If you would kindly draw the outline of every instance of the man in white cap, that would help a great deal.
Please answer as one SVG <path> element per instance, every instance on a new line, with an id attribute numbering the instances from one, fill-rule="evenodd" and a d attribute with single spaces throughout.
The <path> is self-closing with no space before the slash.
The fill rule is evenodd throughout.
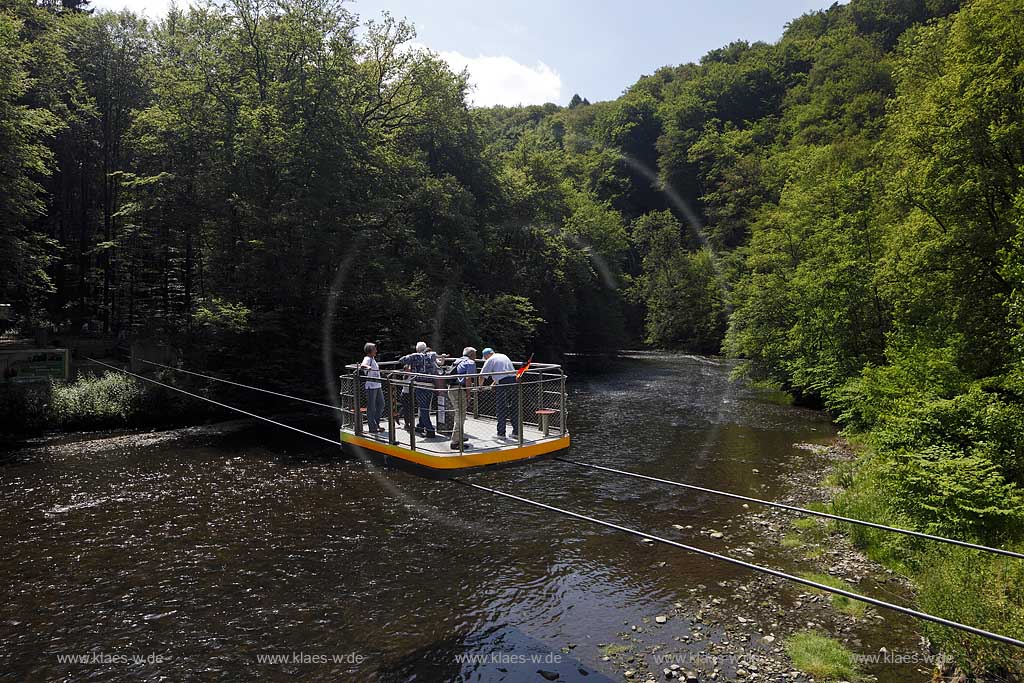
<path id="1" fill-rule="evenodd" d="M 506 420 L 511 424 L 511 437 L 518 437 L 518 406 L 515 389 L 516 373 L 514 365 L 507 355 L 495 352 L 491 347 L 483 349 L 482 356 L 485 361 L 481 370 L 482 381 L 489 379 L 493 381 L 497 389 L 496 394 L 496 402 L 497 432 L 498 436 L 504 438 L 506 434 Z"/>

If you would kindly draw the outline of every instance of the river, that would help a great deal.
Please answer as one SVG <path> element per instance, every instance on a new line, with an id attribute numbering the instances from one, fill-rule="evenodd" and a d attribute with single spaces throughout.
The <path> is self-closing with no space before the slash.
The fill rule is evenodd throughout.
<path id="1" fill-rule="evenodd" d="M 752 584 L 749 571 L 447 482 L 430 481 L 397 471 L 381 472 L 316 441 L 260 424 L 241 422 L 212 428 L 51 438 L 1 453 L 0 582 L 9 587 L 0 607 L 0 681 L 48 680 L 145 681 L 288 681 L 542 681 L 557 674 L 558 680 L 621 681 L 624 670 L 642 668 L 633 678 L 664 677 L 649 650 L 697 656 L 705 649 L 698 635 L 722 642 L 728 635 L 710 614 L 745 614 L 744 642 L 772 633 L 776 649 L 803 616 L 792 616 L 801 589 L 773 581 Z M 650 353 L 571 364 L 570 425 L 575 459 L 767 498 L 785 495 L 795 471 L 811 466 L 815 453 L 795 444 L 829 444 L 836 432 L 825 415 L 729 380 L 729 364 L 716 358 Z M 475 474 L 469 480 L 668 537 L 784 569 L 809 569 L 808 561 L 761 539 L 742 522 L 755 511 L 735 501 L 545 460 L 538 464 Z M 873 612 L 845 632 L 868 652 L 914 644 L 916 635 L 904 618 Z M 881 681 L 929 680 L 914 667 L 868 666 Z M 303 420 L 327 435 L 335 434 L 330 416 Z M 712 666 L 696 659 L 685 666 L 710 681 Z M 610 657 L 608 643 L 628 643 L 633 653 Z M 724 661 L 717 680 L 730 680 L 738 664 Z M 712 539 L 710 529 L 725 530 L 725 539 Z M 827 615 L 814 625 L 829 631 Z M 669 615 L 663 626 L 653 616 Z"/>

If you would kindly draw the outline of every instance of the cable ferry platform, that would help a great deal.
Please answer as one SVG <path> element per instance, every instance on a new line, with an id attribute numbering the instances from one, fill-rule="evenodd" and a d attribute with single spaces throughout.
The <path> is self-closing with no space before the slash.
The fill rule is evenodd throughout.
<path id="1" fill-rule="evenodd" d="M 452 442 L 456 414 L 450 376 L 413 373 L 403 369 L 395 362 L 381 362 L 379 382 L 385 399 L 378 432 L 372 434 L 367 420 L 366 378 L 356 364 L 345 366 L 346 374 L 340 376 L 342 424 L 340 431 L 341 442 L 348 451 L 390 467 L 406 469 L 435 478 L 449 478 L 478 468 L 508 466 L 564 451 L 570 447 L 570 436 L 566 427 L 566 376 L 560 365 L 532 362 L 514 384 L 480 386 L 489 378 L 479 373 L 471 375 L 474 384 L 466 391 L 466 413 L 461 446 Z M 433 435 L 413 428 L 418 423 L 420 408 L 428 405 Z M 505 437 L 497 433 L 499 401 L 503 401 L 507 420 Z M 512 434 L 512 420 L 523 428 Z"/>

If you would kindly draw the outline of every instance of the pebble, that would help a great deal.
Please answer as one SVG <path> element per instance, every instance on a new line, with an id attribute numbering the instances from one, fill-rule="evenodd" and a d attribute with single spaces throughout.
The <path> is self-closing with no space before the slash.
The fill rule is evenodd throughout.
<path id="1" fill-rule="evenodd" d="M 724 536 L 723 532 L 715 531 L 710 534 L 711 539 L 720 539 L 724 537 Z"/>
<path id="2" fill-rule="evenodd" d="M 666 616 L 665 616 L 660 615 L 655 617 L 655 622 L 659 624 L 665 624 L 668 620 Z"/>

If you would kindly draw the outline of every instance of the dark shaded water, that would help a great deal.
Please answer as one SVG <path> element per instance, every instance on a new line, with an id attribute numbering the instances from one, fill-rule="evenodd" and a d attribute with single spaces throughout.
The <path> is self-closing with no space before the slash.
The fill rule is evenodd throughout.
<path id="1" fill-rule="evenodd" d="M 621 673 L 602 659 L 597 646 L 682 598 L 715 598 L 718 582 L 749 576 L 742 570 L 665 547 L 647 547 L 636 539 L 459 486 L 390 471 L 384 476 L 311 440 L 269 427 L 247 425 L 218 434 L 184 432 L 43 446 L 0 455 L 0 538 L 3 544 L 0 578 L 8 593 L 0 605 L 0 680 L 331 680 L 539 680 L 537 669 L 559 672 L 566 679 L 621 680 Z M 715 360 L 687 356 L 641 355 L 575 369 L 570 406 L 574 458 L 765 497 L 779 494 L 787 473 L 808 457 L 794 442 L 828 443 L 834 429 L 821 413 L 774 403 L 767 396 L 728 381 L 728 367 Z M 473 481 L 711 548 L 695 530 L 718 527 L 743 510 L 739 503 L 551 462 L 473 475 Z M 757 562 L 784 561 L 775 548 L 757 548 Z M 486 663 L 459 662 L 466 655 L 492 656 Z M 65 656 L 90 656 L 87 663 L 60 662 Z M 540 663 L 520 664 L 515 658 L 535 655 Z M 695 525 L 689 537 L 671 525 Z M 317 426 L 332 434 L 329 417 Z M 274 655 L 292 659 L 266 663 Z"/>

